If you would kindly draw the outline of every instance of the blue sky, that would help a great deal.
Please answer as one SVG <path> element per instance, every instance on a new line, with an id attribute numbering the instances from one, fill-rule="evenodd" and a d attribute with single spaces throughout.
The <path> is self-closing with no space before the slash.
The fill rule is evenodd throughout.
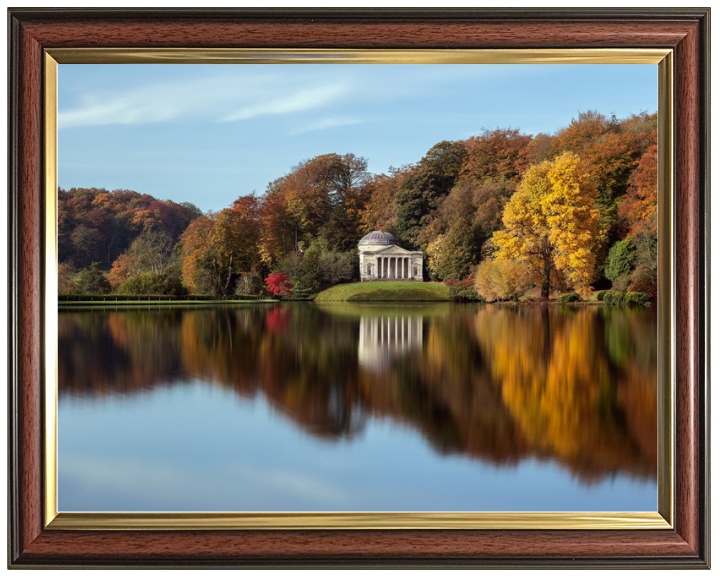
<path id="1" fill-rule="evenodd" d="M 657 109 L 657 67 L 653 65 L 105 65 L 62 65 L 58 74 L 58 178 L 60 187 L 125 188 L 178 202 L 191 201 L 205 211 L 224 208 L 240 195 L 264 192 L 268 183 L 284 174 L 301 161 L 324 153 L 352 153 L 367 158 L 371 172 L 386 172 L 389 167 L 416 162 L 438 141 L 468 138 L 486 129 L 515 127 L 528 134 L 553 133 L 583 111 L 591 110 L 621 116 Z"/>

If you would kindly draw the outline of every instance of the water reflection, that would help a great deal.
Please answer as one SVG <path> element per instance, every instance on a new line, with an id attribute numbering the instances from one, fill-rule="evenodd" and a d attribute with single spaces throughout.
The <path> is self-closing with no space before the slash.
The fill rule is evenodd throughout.
<path id="1" fill-rule="evenodd" d="M 531 456 L 554 459 L 584 482 L 591 483 L 621 471 L 645 479 L 655 478 L 657 457 L 656 318 L 654 311 L 609 309 L 594 307 L 501 306 L 428 304 L 401 306 L 296 304 L 189 310 L 60 312 L 59 317 L 59 384 L 61 405 L 73 398 L 105 400 L 198 379 L 228 389 L 245 399 L 261 394 L 277 409 L 314 437 L 329 440 L 352 439 L 365 428 L 369 417 L 379 417 L 420 432 L 437 452 L 510 465 Z"/>
<path id="2" fill-rule="evenodd" d="M 358 362 L 363 369 L 381 371 L 390 367 L 394 360 L 411 354 L 420 355 L 423 341 L 423 322 L 421 316 L 399 315 L 386 316 L 376 315 L 363 315 L 360 319 L 360 329 L 358 349 Z"/>

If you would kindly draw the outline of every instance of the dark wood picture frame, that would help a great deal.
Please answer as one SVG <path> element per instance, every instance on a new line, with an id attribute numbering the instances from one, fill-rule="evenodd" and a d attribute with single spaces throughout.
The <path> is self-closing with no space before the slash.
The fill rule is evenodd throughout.
<path id="1" fill-rule="evenodd" d="M 9 563 L 11 567 L 50 566 L 296 566 L 300 567 L 383 566 L 499 567 L 516 566 L 709 566 L 708 445 L 709 239 L 709 9 L 461 10 L 304 10 L 10 9 L 9 14 L 9 344 Z M 44 291 L 43 50 L 62 47 L 213 48 L 364 48 L 402 49 L 443 48 L 672 48 L 674 60 L 674 99 L 675 297 L 675 457 L 674 530 L 135 530 L 44 530 L 43 453 L 44 328 L 42 318 Z"/>

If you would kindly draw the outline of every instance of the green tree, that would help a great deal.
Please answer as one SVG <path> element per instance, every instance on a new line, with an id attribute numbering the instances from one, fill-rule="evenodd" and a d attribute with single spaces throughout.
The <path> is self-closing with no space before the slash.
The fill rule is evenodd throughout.
<path id="1" fill-rule="evenodd" d="M 428 266 L 433 276 L 441 280 L 456 279 L 465 279 L 470 273 L 471 267 L 477 262 L 478 254 L 475 250 L 471 229 L 465 221 L 461 219 L 456 222 L 445 235 L 441 235 L 428 245 Z"/>
<path id="2" fill-rule="evenodd" d="M 110 285 L 105 275 L 101 269 L 99 262 L 93 262 L 88 268 L 81 270 L 77 276 L 75 283 L 75 293 L 80 294 L 87 295 L 106 294 L 110 292 Z"/>
<path id="3" fill-rule="evenodd" d="M 634 268 L 635 260 L 635 246 L 631 239 L 616 242 L 610 249 L 605 266 L 605 275 L 609 280 L 614 281 L 619 277 L 624 276 L 629 276 Z"/>
<path id="4" fill-rule="evenodd" d="M 394 199 L 397 235 L 404 242 L 415 248 L 421 248 L 427 245 L 428 239 L 424 237 L 423 233 L 432 220 L 434 212 L 453 187 L 462 168 L 467 152 L 464 143 L 443 141 L 433 147 L 404 180 Z"/>
<path id="5" fill-rule="evenodd" d="M 343 253 L 330 250 L 326 250 L 320 254 L 318 263 L 320 278 L 325 285 L 332 286 L 344 281 L 348 281 L 352 279 L 355 267 L 355 259 L 352 253 Z"/>

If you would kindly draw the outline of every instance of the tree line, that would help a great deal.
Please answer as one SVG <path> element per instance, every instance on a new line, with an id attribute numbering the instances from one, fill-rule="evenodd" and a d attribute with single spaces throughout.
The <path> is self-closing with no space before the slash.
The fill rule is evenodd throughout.
<path id="1" fill-rule="evenodd" d="M 162 201 L 134 192 L 79 189 L 60 191 L 59 237 L 62 291 L 100 290 L 129 294 L 165 293 L 254 294 L 266 290 L 262 279 L 280 274 L 287 278 L 296 297 L 310 297 L 326 287 L 357 278 L 357 242 L 371 230 L 385 230 L 397 236 L 405 247 L 426 253 L 426 278 L 460 287 L 475 297 L 491 300 L 515 299 L 533 285 L 540 287 L 540 298 L 571 289 L 586 297 L 592 289 L 640 290 L 652 297 L 656 287 L 657 220 L 657 114 L 640 113 L 623 119 L 592 112 L 582 113 L 554 134 L 529 135 L 512 128 L 489 130 L 466 140 L 439 142 L 420 161 L 377 175 L 367 171 L 367 159 L 351 154 L 326 154 L 305 160 L 268 185 L 264 195 L 241 195 L 229 208 L 204 214 L 192 205 Z"/>

